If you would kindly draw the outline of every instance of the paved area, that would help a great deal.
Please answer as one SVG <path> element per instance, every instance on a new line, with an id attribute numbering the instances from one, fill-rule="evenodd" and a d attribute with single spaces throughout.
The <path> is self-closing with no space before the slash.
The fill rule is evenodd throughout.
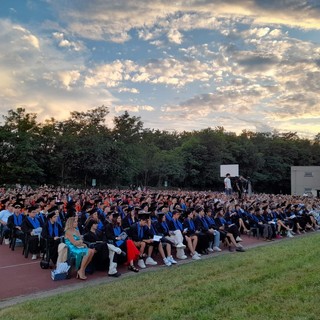
<path id="1" fill-rule="evenodd" d="M 71 279 L 56 281 L 51 280 L 51 269 L 44 270 L 40 268 L 40 260 L 31 260 L 31 256 L 26 259 L 22 254 L 22 248 L 18 247 L 12 252 L 6 244 L 0 245 L 0 308 L 8 306 L 27 300 L 44 297 L 88 286 L 115 281 L 122 278 L 130 276 L 136 276 L 137 274 L 128 271 L 125 266 L 119 266 L 118 271 L 122 273 L 121 278 L 112 278 L 107 276 L 106 272 L 100 272 L 98 271 L 91 275 L 88 275 L 88 281 L 83 281 L 77 280 L 74 275 Z M 250 248 L 268 243 L 254 237 L 250 237 L 243 235 L 243 247 Z M 166 268 L 160 261 L 158 266 L 149 267 L 141 272 L 150 272 L 158 270 L 160 268 Z M 202 257 L 206 259 L 214 257 L 223 254 L 229 254 L 229 252 L 225 247 L 221 253 L 214 253 Z M 190 259 L 179 261 L 177 266 L 195 261 Z"/>

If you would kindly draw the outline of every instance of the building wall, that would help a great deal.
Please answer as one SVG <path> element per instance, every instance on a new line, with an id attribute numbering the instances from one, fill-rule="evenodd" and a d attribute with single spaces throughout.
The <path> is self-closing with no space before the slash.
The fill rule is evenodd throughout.
<path id="1" fill-rule="evenodd" d="M 291 166 L 291 195 L 303 195 L 304 193 L 308 193 L 312 192 L 316 197 L 317 193 L 317 190 L 320 190 L 320 166 Z"/>

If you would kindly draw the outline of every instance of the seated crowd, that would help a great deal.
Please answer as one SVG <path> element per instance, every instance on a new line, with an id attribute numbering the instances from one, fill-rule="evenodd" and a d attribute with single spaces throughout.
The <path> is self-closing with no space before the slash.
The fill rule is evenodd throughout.
<path id="1" fill-rule="evenodd" d="M 78 279 L 85 280 L 87 270 L 106 270 L 109 276 L 117 277 L 121 274 L 117 270 L 118 264 L 126 264 L 130 271 L 137 272 L 149 265 L 156 265 L 161 262 L 168 267 L 189 256 L 194 260 L 200 260 L 201 256 L 214 252 L 221 252 L 221 245 L 232 251 L 244 252 L 242 241 L 243 234 L 260 236 L 266 241 L 288 237 L 318 229 L 320 202 L 318 198 L 279 195 L 256 194 L 237 198 L 216 192 L 165 191 L 161 192 L 126 190 L 100 190 L 96 189 L 82 190 L 43 187 L 36 190 L 26 188 L 8 191 L 1 190 L 0 232 L 1 240 L 13 250 L 17 239 L 22 240 L 25 257 L 30 252 L 34 260 L 45 253 L 52 265 L 57 265 L 60 243 L 64 244 L 68 251 L 68 256 L 74 259 Z"/>

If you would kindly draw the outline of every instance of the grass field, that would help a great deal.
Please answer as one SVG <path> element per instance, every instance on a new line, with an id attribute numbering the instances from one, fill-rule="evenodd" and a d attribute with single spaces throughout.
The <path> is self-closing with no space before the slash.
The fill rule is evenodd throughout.
<path id="1" fill-rule="evenodd" d="M 251 249 L 244 253 L 217 255 L 213 258 L 151 272 L 136 274 L 111 283 L 88 288 L 44 299 L 29 302 L 0 310 L 0 320 L 21 319 L 45 319 L 49 320 L 80 319 L 223 319 L 279 319 L 315 319 L 320 319 L 320 306 L 319 302 L 320 284 L 320 232 L 303 237 L 298 237 L 283 241 L 278 241 L 266 246 Z"/>

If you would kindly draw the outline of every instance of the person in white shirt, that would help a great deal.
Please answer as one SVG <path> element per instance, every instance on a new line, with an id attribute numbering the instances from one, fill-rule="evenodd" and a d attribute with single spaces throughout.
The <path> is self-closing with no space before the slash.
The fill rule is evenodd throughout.
<path id="1" fill-rule="evenodd" d="M 2 235 L 4 239 L 6 245 L 9 245 L 9 240 L 10 230 L 7 225 L 8 219 L 13 213 L 13 206 L 11 203 L 7 202 L 6 205 L 6 209 L 2 210 L 0 213 L 0 223 L 2 226 Z"/>
<path id="2" fill-rule="evenodd" d="M 230 175 L 228 172 L 226 175 L 226 179 L 225 177 L 224 182 L 225 192 L 227 196 L 231 195 L 232 191 L 232 189 Z"/>

